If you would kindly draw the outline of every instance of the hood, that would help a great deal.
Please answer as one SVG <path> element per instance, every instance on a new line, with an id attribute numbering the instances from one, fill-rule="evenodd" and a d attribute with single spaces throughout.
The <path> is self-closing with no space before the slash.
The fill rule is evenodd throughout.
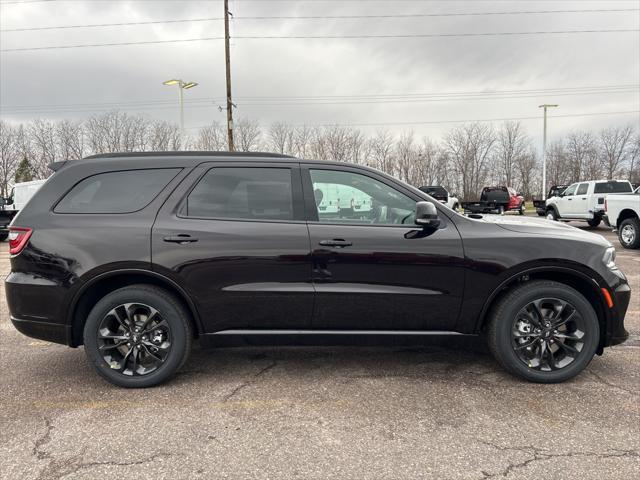
<path id="1" fill-rule="evenodd" d="M 490 215 L 485 215 L 480 221 L 494 224 L 506 230 L 520 233 L 540 235 L 550 237 L 562 237 L 585 241 L 607 247 L 612 245 L 610 242 L 600 235 L 571 226 L 563 222 L 548 220 L 544 218 L 525 217 Z"/>

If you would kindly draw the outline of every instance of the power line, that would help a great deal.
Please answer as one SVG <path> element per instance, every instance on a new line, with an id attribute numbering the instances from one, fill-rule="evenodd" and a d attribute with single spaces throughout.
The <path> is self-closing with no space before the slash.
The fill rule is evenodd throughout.
<path id="1" fill-rule="evenodd" d="M 443 124 L 469 123 L 484 122 L 518 121 L 523 120 L 540 120 L 540 116 L 523 116 L 521 117 L 509 117 L 495 118 L 473 119 L 445 120 L 425 121 L 388 122 L 382 123 L 337 123 L 315 124 L 294 124 L 289 126 L 296 127 L 378 127 L 397 126 L 420 125 Z M 633 110 L 629 111 L 597 112 L 557 115 L 547 117 L 549 118 L 587 117 L 590 116 L 613 115 L 638 114 L 640 110 Z M 211 125 L 200 125 L 202 126 L 188 127 L 186 129 L 203 129 Z"/>
<path id="2" fill-rule="evenodd" d="M 465 12 L 433 13 L 369 15 L 291 16 L 250 16 L 234 17 L 234 21 L 251 20 L 314 20 L 319 19 L 323 20 L 340 19 L 380 19 L 399 18 L 403 19 L 410 18 L 485 16 L 523 15 L 542 14 L 589 13 L 634 12 L 640 11 L 638 8 L 623 8 L 619 9 L 596 9 L 562 10 L 523 11 L 479 12 Z M 224 20 L 224 17 L 210 17 L 206 18 L 181 19 L 148 21 L 90 24 L 15 28 L 2 28 L 0 31 L 7 32 L 39 31 L 48 30 L 106 27 L 137 26 L 144 25 L 167 24 L 200 22 L 219 21 Z"/>
<path id="3" fill-rule="evenodd" d="M 235 36 L 234 40 L 239 39 L 243 40 L 270 39 L 276 40 L 283 39 L 372 39 L 376 38 L 393 39 L 432 38 L 471 37 L 546 35 L 563 34 L 622 33 L 640 32 L 640 29 L 601 29 L 595 30 L 536 31 L 532 32 L 494 32 L 472 33 L 434 34 L 400 34 L 378 35 L 285 35 L 260 36 L 256 35 Z M 203 37 L 199 38 L 146 41 L 67 45 L 1 49 L 2 53 L 45 50 L 104 47 L 139 45 L 178 43 L 217 40 L 224 40 L 224 37 Z"/>
<path id="4" fill-rule="evenodd" d="M 595 95 L 638 92 L 639 84 L 587 87 L 568 87 L 551 89 L 523 90 L 510 90 L 475 92 L 457 92 L 410 94 L 374 94 L 311 96 L 255 96 L 235 97 L 241 106 L 331 105 L 342 104 L 377 103 L 417 103 L 437 101 L 482 100 L 529 98 L 543 96 L 556 96 Z M 173 108 L 173 101 L 165 100 L 140 100 L 142 101 L 119 102 L 87 103 L 48 105 L 8 105 L 0 106 L 0 112 L 8 113 L 78 112 L 96 110 L 103 110 L 123 108 L 132 109 L 148 107 L 154 109 Z M 188 99 L 184 102 L 192 107 L 214 107 L 225 100 L 224 98 L 206 97 Z"/>

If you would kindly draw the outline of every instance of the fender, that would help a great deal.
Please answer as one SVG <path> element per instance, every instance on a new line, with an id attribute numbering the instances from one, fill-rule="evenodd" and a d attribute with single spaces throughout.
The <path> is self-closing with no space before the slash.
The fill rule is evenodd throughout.
<path id="1" fill-rule="evenodd" d="M 120 275 L 135 274 L 148 276 L 156 279 L 169 285 L 179 293 L 182 299 L 186 302 L 196 324 L 199 335 L 204 332 L 200 317 L 196 307 L 192 300 L 185 290 L 175 282 L 169 278 L 159 273 L 150 270 L 135 268 L 124 268 L 102 273 L 88 280 L 75 294 L 71 302 L 71 307 L 67 313 L 67 325 L 73 325 L 73 317 L 79 300 L 88 289 L 100 281 L 110 277 Z"/>
<path id="2" fill-rule="evenodd" d="M 564 267 L 550 266 L 541 266 L 526 268 L 517 272 L 512 274 L 495 288 L 485 302 L 481 311 L 477 319 L 474 331 L 479 332 L 482 326 L 482 323 L 492 303 L 496 297 L 505 287 L 519 278 L 525 275 L 542 272 L 558 272 L 580 277 L 584 280 L 593 284 L 595 293 L 599 291 L 600 285 L 604 283 L 601 277 L 595 272 L 590 270 L 590 275 L 580 270 Z M 605 314 L 608 322 L 608 313 Z M 607 313 L 607 308 L 603 310 Z"/>

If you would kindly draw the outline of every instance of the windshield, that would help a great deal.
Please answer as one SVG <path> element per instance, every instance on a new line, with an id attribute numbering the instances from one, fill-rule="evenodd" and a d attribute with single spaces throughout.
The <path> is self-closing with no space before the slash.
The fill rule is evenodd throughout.
<path id="1" fill-rule="evenodd" d="M 605 182 L 595 183 L 594 193 L 625 193 L 632 192 L 631 184 L 628 182 L 609 181 Z"/>
<path id="2" fill-rule="evenodd" d="M 448 194 L 446 190 L 441 186 L 423 186 L 425 187 L 420 187 L 420 190 L 434 197 L 447 197 Z"/>

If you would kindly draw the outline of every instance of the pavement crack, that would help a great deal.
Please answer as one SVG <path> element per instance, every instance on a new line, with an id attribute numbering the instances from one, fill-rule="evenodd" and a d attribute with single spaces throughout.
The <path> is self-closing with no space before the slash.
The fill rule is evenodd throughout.
<path id="1" fill-rule="evenodd" d="M 499 472 L 491 474 L 484 470 L 481 470 L 482 480 L 500 477 L 506 478 L 514 471 L 524 468 L 533 463 L 539 461 L 562 457 L 590 457 L 603 459 L 604 458 L 640 457 L 640 452 L 633 450 L 610 449 L 608 452 L 575 452 L 553 453 L 535 446 L 524 446 L 504 447 L 485 441 L 480 441 L 480 443 L 501 451 L 513 451 L 527 454 L 531 457 L 519 462 L 509 462 L 506 468 Z"/>
<path id="2" fill-rule="evenodd" d="M 43 450 L 43 447 L 48 444 L 51 440 L 51 433 L 54 427 L 53 427 L 51 419 L 47 417 L 43 417 L 46 429 L 44 434 L 38 438 L 35 442 L 32 450 L 32 454 L 39 460 L 50 458 L 50 453 Z"/>
<path id="3" fill-rule="evenodd" d="M 627 393 L 631 395 L 636 396 L 640 395 L 640 392 L 635 392 L 625 387 L 620 386 L 609 381 L 600 375 L 596 373 L 591 369 L 586 369 L 587 372 L 597 379 L 601 383 L 610 387 L 618 389 Z"/>
<path id="4" fill-rule="evenodd" d="M 246 380 L 237 386 L 230 392 L 223 397 L 223 402 L 227 402 L 245 388 L 251 385 L 255 382 L 257 378 L 263 375 L 273 368 L 277 365 L 277 361 L 272 359 L 271 363 L 264 367 L 255 374 L 250 379 Z"/>

